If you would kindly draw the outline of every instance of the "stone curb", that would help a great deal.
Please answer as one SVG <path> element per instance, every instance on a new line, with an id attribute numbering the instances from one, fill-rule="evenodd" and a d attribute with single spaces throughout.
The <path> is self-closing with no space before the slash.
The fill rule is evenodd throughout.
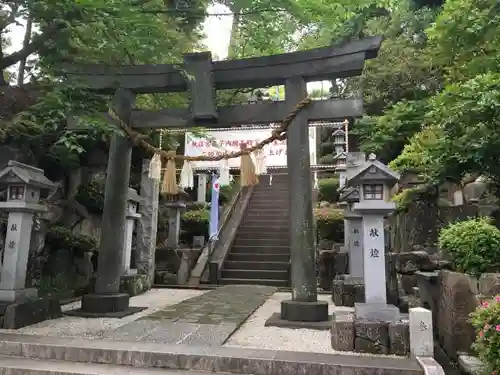
<path id="1" fill-rule="evenodd" d="M 314 375 L 423 375 L 422 370 L 416 359 L 378 356 L 368 356 L 280 351 L 223 347 L 207 347 L 188 345 L 173 345 L 115 341 L 100 341 L 60 338 L 30 335 L 0 334 L 0 355 L 46 360 L 59 360 L 76 362 L 108 364 L 141 367 L 156 367 L 172 369 L 259 375 L 303 374 Z"/>
<path id="2" fill-rule="evenodd" d="M 416 357 L 416 359 L 418 363 L 424 371 L 424 375 L 446 375 L 442 367 L 441 366 L 434 358 L 430 357 Z"/>

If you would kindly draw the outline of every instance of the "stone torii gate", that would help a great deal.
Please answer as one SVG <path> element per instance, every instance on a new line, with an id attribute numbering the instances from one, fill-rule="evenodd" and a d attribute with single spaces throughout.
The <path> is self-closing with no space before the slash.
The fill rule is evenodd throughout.
<path id="1" fill-rule="evenodd" d="M 328 80 L 361 75 L 366 60 L 377 57 L 382 37 L 371 37 L 341 45 L 271 56 L 212 62 L 210 53 L 185 54 L 183 66 L 167 65 L 113 66 L 92 65 L 70 68 L 65 72 L 68 81 L 79 83 L 99 93 L 114 94 L 113 102 L 114 110 L 118 116 L 136 130 L 145 129 L 201 127 L 230 127 L 235 125 L 280 122 L 300 102 L 307 96 L 306 83 L 311 81 Z M 362 116 L 362 99 L 333 99 L 314 101 L 297 115 L 289 127 L 287 137 L 287 157 L 290 199 L 290 233 L 292 300 L 282 303 L 282 319 L 296 321 L 319 321 L 328 319 L 327 303 L 317 302 L 316 272 L 312 202 L 312 187 L 309 154 L 308 121 L 337 120 Z M 95 292 L 84 296 L 82 302 L 82 313 L 89 315 L 126 314 L 129 310 L 129 295 L 119 293 L 126 213 L 127 197 L 133 144 L 125 135 L 115 134 L 110 145 L 98 266 Z M 271 85 L 285 85 L 285 102 L 261 102 L 253 104 L 217 107 L 215 103 L 217 89 L 258 88 Z M 147 111 L 134 108 L 135 94 L 179 92 L 189 91 L 191 99 L 190 108 Z M 70 128 L 78 127 L 78 118 L 70 115 L 67 122 Z"/>

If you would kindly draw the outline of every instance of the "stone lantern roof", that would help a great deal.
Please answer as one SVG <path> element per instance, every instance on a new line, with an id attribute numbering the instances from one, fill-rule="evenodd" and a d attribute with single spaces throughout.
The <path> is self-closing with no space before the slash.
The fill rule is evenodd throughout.
<path id="1" fill-rule="evenodd" d="M 0 173 L 0 185 L 18 184 L 21 183 L 42 189 L 53 189 L 57 186 L 45 176 L 43 170 L 29 165 L 12 160 L 10 160 L 7 165 Z"/>

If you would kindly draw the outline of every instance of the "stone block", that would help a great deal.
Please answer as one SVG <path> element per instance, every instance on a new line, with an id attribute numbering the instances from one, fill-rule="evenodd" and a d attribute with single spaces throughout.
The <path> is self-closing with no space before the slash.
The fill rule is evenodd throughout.
<path id="1" fill-rule="evenodd" d="M 349 253 L 336 253 L 334 259 L 334 266 L 333 271 L 335 275 L 345 274 L 348 272 L 349 268 Z"/>
<path id="2" fill-rule="evenodd" d="M 389 354 L 389 342 L 388 323 L 382 322 L 355 320 L 354 324 L 355 328 L 355 351 L 357 352 L 377 354 Z"/>
<path id="3" fill-rule="evenodd" d="M 412 355 L 418 357 L 433 357 L 434 353 L 433 333 L 432 324 L 432 314 L 429 310 L 419 307 L 417 308 L 412 308 L 409 310 L 410 338 L 410 350 Z"/>
<path id="4" fill-rule="evenodd" d="M 355 303 L 355 312 L 356 320 L 366 321 L 385 322 L 397 322 L 400 317 L 400 311 L 396 306 L 392 305 L 383 304 L 365 303 Z"/>
<path id="5" fill-rule="evenodd" d="M 352 318 L 353 317 L 345 314 L 339 314 L 334 316 L 332 320 L 331 333 L 331 344 L 333 349 L 339 351 L 354 351 L 355 332 L 354 323 Z"/>
<path id="6" fill-rule="evenodd" d="M 332 291 L 332 298 L 335 305 L 336 306 L 343 306 L 343 280 L 337 279 L 333 280 Z"/>
<path id="7" fill-rule="evenodd" d="M 3 308 L 5 308 L 2 327 L 5 329 L 17 329 L 44 321 L 50 319 L 54 319 L 62 316 L 61 308 L 58 299 L 41 298 L 37 299 L 18 303 L 8 304 Z"/>
<path id="8" fill-rule="evenodd" d="M 481 275 L 478 282 L 479 293 L 484 296 L 491 297 L 500 294 L 500 273 L 486 273 Z"/>
<path id="9" fill-rule="evenodd" d="M 345 306 L 350 307 L 354 307 L 355 303 L 363 303 L 365 300 L 365 289 L 363 281 L 359 279 L 355 278 L 348 278 L 344 280 L 343 291 L 343 295 L 342 299 Z"/>
<path id="10" fill-rule="evenodd" d="M 324 301 L 306 302 L 291 300 L 282 301 L 281 306 L 281 319 L 286 320 L 292 321 L 309 322 L 316 322 L 325 321 L 329 320 L 328 309 L 328 303 Z"/>
<path id="11" fill-rule="evenodd" d="M 389 323 L 388 327 L 389 345 L 389 354 L 404 356 L 408 355 L 410 351 L 409 323 L 398 322 L 396 323 Z"/>

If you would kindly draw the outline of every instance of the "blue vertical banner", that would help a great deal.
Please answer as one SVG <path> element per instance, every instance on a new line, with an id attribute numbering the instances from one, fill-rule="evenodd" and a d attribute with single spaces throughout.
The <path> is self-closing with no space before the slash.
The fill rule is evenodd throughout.
<path id="1" fill-rule="evenodd" d="M 219 214 L 219 200 L 220 188 L 219 179 L 215 173 L 212 177 L 211 204 L 210 210 L 209 229 L 209 239 L 217 239 L 218 232 Z"/>

